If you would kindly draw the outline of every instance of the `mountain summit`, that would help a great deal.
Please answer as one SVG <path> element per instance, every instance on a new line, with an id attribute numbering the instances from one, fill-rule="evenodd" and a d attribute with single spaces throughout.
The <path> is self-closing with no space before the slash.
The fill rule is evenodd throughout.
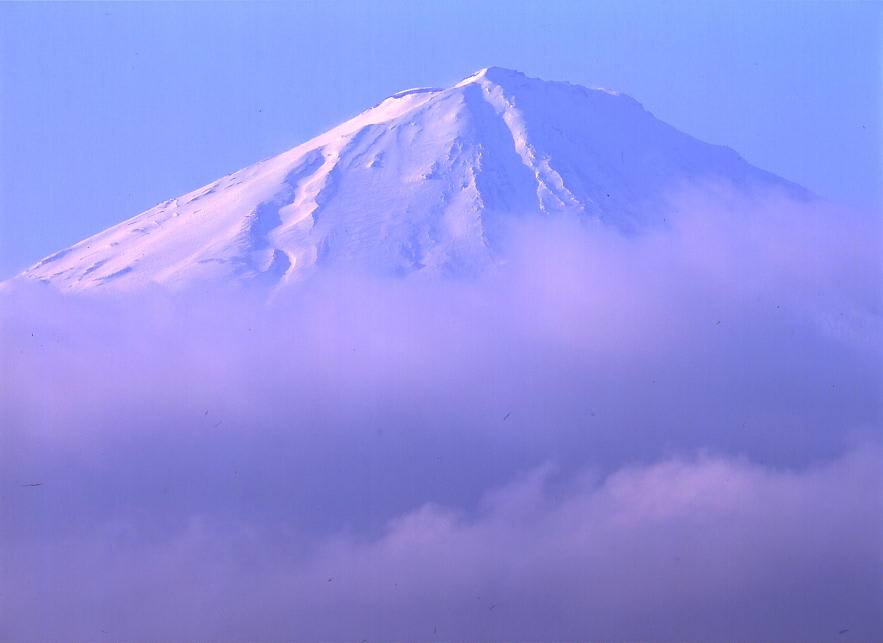
<path id="1" fill-rule="evenodd" d="M 511 217 L 572 215 L 625 229 L 638 229 L 671 191 L 685 184 L 723 181 L 740 191 L 778 185 L 792 192 L 800 188 L 748 164 L 729 148 L 703 143 L 655 118 L 635 100 L 617 92 L 531 78 L 517 71 L 489 66 L 447 89 L 417 88 L 398 92 L 356 117 L 291 150 L 238 171 L 183 196 L 169 200 L 39 262 L 20 275 L 69 291 L 100 289 L 132 290 L 154 283 L 176 288 L 201 280 L 254 281 L 274 286 L 300 277 L 323 265 L 354 265 L 361 269 L 396 275 L 428 270 L 443 273 L 473 272 L 492 259 L 501 225 Z"/>

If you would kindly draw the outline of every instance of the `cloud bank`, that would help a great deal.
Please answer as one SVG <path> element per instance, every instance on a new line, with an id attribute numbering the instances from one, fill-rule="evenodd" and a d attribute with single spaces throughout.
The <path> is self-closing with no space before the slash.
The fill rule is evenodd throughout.
<path id="1" fill-rule="evenodd" d="M 824 206 L 768 198 L 746 202 L 722 195 L 681 197 L 655 228 L 633 235 L 565 220 L 520 220 L 506 233 L 500 265 L 475 280 L 388 279 L 329 269 L 265 302 L 261 292 L 150 293 L 115 299 L 61 297 L 43 289 L 12 285 L 1 294 L 0 447 L 0 640 L 243 640 L 811 639 L 883 637 L 879 556 L 883 374 L 878 220 Z"/>

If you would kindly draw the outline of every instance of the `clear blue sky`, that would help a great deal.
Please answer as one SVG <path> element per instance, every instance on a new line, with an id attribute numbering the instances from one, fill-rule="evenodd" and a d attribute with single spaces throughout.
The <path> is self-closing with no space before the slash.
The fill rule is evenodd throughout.
<path id="1" fill-rule="evenodd" d="M 702 139 L 732 146 L 750 161 L 826 195 L 862 207 L 881 207 L 881 3 L 725 2 L 401 2 L 364 0 L 356 2 L 0 4 L 0 278 L 106 227 L 257 160 L 280 153 L 405 87 L 451 84 L 488 64 L 516 68 L 530 75 L 622 90 L 638 99 L 658 117 Z"/>

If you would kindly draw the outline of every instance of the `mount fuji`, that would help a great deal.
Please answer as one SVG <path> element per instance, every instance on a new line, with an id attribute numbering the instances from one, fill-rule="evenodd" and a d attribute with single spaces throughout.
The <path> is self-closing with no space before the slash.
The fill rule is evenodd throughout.
<path id="1" fill-rule="evenodd" d="M 291 150 L 238 171 L 178 198 L 174 198 L 40 261 L 14 279 L 38 280 L 66 292 L 139 289 L 155 283 L 174 290 L 201 282 L 259 283 L 274 287 L 303 278 L 322 266 L 336 265 L 385 274 L 473 274 L 496 260 L 503 226 L 514 218 L 570 216 L 633 233 L 653 224 L 671 192 L 686 185 L 725 184 L 739 193 L 775 188 L 797 197 L 808 194 L 800 187 L 751 165 L 730 148 L 704 143 L 657 119 L 632 98 L 617 92 L 531 78 L 518 72 L 491 66 L 448 88 L 415 88 L 396 93 L 356 117 Z"/>

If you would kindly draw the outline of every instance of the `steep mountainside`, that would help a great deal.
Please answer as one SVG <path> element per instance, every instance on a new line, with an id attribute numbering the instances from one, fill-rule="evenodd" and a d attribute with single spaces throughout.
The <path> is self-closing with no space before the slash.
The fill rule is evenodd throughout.
<path id="1" fill-rule="evenodd" d="M 302 277 L 324 265 L 354 264 L 360 269 L 400 275 L 422 270 L 443 273 L 471 273 L 493 260 L 501 222 L 511 217 L 573 215 L 630 230 L 641 229 L 670 191 L 686 184 L 721 180 L 743 191 L 777 185 L 790 192 L 802 192 L 798 187 L 748 164 L 729 148 L 703 143 L 656 119 L 632 98 L 615 92 L 535 79 L 501 68 L 486 68 L 448 89 L 422 88 L 402 91 L 334 129 L 276 157 L 254 164 L 183 196 L 169 200 L 39 262 L 18 277 L 47 282 L 62 290 L 135 289 L 154 282 L 175 288 L 203 279 L 253 281 L 274 285 Z"/>

